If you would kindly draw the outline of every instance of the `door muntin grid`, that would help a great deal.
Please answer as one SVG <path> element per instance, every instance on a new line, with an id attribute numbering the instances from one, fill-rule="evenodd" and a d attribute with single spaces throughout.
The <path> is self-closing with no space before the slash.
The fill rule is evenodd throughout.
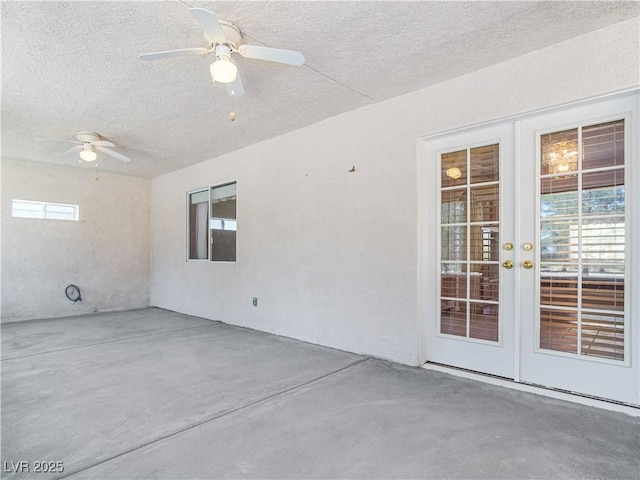
<path id="1" fill-rule="evenodd" d="M 538 135 L 538 231 L 540 248 L 538 254 L 538 285 L 537 346 L 540 351 L 591 360 L 622 362 L 628 360 L 628 329 L 625 324 L 625 275 L 627 270 L 625 252 L 628 240 L 626 232 L 625 151 L 625 120 L 621 119 L 599 123 L 590 123 L 563 130 Z"/>
<path id="2" fill-rule="evenodd" d="M 500 223 L 500 143 L 492 143 L 439 154 L 440 182 L 440 233 L 439 237 L 440 269 L 440 312 L 438 320 L 438 335 L 483 342 L 499 343 L 501 330 L 499 301 L 500 287 L 499 251 Z"/>

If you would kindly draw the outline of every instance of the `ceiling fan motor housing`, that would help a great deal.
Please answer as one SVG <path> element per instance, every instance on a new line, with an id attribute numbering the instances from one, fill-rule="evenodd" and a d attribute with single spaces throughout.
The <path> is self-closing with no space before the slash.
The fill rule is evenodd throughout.
<path id="1" fill-rule="evenodd" d="M 229 60 L 230 58 L 231 51 L 231 47 L 229 45 L 223 44 L 218 44 L 215 49 L 216 58 L 219 59 L 222 57 L 225 58 Z"/>

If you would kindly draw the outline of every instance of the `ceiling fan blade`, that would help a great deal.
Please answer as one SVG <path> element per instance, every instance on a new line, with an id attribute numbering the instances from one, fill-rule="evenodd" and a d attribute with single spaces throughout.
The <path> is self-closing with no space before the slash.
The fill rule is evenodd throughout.
<path id="1" fill-rule="evenodd" d="M 111 147 L 116 147 L 116 145 L 111 142 L 104 140 L 98 140 L 100 141 L 95 141 L 91 142 L 94 146 Z"/>
<path id="2" fill-rule="evenodd" d="M 227 91 L 230 96 L 237 97 L 243 95 L 245 92 L 244 87 L 239 74 L 237 73 L 236 78 L 233 82 L 225 84 Z"/>
<path id="3" fill-rule="evenodd" d="M 210 52 L 211 50 L 201 47 L 196 48 L 190 48 L 174 50 L 158 52 L 141 54 L 137 57 L 142 60 L 156 60 L 170 58 L 175 57 L 195 55 L 204 55 Z"/>
<path id="4" fill-rule="evenodd" d="M 84 148 L 82 145 L 79 145 L 72 148 L 66 152 L 62 154 L 63 157 L 67 157 L 76 152 L 78 152 Z"/>
<path id="5" fill-rule="evenodd" d="M 227 40 L 226 36 L 215 14 L 214 13 L 202 8 L 195 7 L 190 9 L 191 12 L 203 29 L 213 42 L 218 43 L 225 43 Z"/>
<path id="6" fill-rule="evenodd" d="M 123 162 L 128 163 L 132 160 L 131 159 L 119 153 L 104 147 L 98 146 L 96 146 L 96 149 L 109 155 Z"/>
<path id="7" fill-rule="evenodd" d="M 238 51 L 243 57 L 269 61 L 291 65 L 300 66 L 304 64 L 305 59 L 302 53 L 295 51 L 285 50 L 262 46 L 254 45 L 241 45 L 238 49 Z"/>
<path id="8" fill-rule="evenodd" d="M 72 140 L 61 139 L 57 138 L 40 138 L 38 137 L 34 140 L 45 142 L 59 142 L 72 143 L 80 145 L 83 143 L 81 142 L 80 142 Z"/>

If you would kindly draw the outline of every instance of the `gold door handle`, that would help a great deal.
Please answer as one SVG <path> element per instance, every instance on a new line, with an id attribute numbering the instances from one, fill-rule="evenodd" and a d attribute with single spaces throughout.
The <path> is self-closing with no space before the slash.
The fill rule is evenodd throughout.
<path id="1" fill-rule="evenodd" d="M 503 267 L 507 269 L 512 269 L 513 267 L 513 262 L 511 260 L 507 260 L 502 263 Z"/>
<path id="2" fill-rule="evenodd" d="M 522 262 L 522 266 L 526 269 L 531 269 L 533 266 L 533 262 L 530 260 L 525 260 Z"/>

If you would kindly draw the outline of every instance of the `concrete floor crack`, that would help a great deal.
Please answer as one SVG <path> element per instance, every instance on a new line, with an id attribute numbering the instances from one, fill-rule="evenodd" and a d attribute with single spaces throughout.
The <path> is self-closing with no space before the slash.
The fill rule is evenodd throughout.
<path id="1" fill-rule="evenodd" d="M 269 401 L 323 380 L 338 374 L 370 360 L 369 356 L 357 360 L 337 369 L 303 382 L 246 403 L 237 407 L 229 409 L 214 415 L 177 430 L 173 432 L 151 440 L 105 459 L 77 470 L 68 472 L 61 476 L 55 478 L 60 479 L 68 478 L 95 467 L 124 456 L 152 445 L 177 436 L 194 429 L 254 406 L 265 403 Z"/>

